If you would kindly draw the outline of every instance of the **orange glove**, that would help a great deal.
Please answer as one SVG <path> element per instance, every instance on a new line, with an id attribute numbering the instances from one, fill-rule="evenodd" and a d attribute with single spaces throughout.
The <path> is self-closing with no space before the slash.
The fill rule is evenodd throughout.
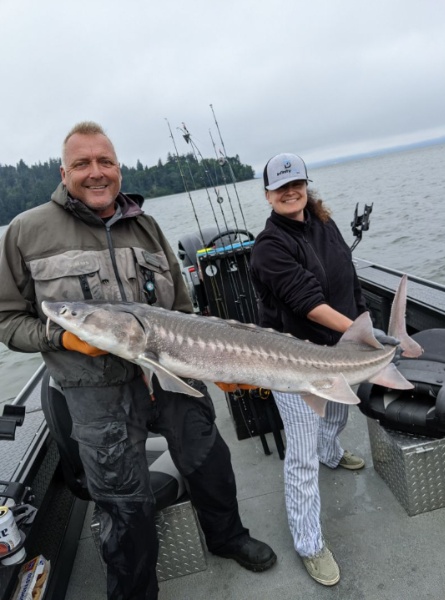
<path id="1" fill-rule="evenodd" d="M 248 385 L 248 384 L 231 383 L 215 382 L 215 386 L 216 385 L 225 392 L 233 392 L 237 390 L 238 389 L 243 389 L 247 390 L 252 389 L 257 389 L 257 386 Z"/>
<path id="2" fill-rule="evenodd" d="M 75 335 L 70 332 L 66 331 L 62 335 L 61 341 L 63 346 L 66 350 L 75 351 L 94 357 L 102 355 L 108 354 L 108 352 L 95 347 L 83 341 Z"/>

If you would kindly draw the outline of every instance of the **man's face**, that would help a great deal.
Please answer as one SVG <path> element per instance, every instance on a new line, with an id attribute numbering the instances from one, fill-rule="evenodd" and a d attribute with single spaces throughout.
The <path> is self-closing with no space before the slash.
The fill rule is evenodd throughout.
<path id="1" fill-rule="evenodd" d="M 76 133 L 69 138 L 65 147 L 65 165 L 60 168 L 63 183 L 72 197 L 78 199 L 102 218 L 112 216 L 115 211 L 115 200 L 120 190 L 121 182 L 121 172 L 113 146 L 107 137 L 101 134 L 88 135 Z"/>

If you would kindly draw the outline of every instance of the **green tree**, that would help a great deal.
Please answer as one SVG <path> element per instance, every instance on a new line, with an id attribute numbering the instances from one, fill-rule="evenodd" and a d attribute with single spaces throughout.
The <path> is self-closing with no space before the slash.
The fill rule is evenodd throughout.
<path id="1" fill-rule="evenodd" d="M 252 166 L 242 164 L 238 155 L 222 161 L 214 159 L 199 159 L 191 152 L 178 157 L 169 153 L 165 164 L 160 158 L 155 166 L 146 166 L 138 159 L 135 167 L 121 166 L 123 191 L 138 193 L 146 198 L 150 198 L 190 191 L 204 187 L 212 187 L 232 182 L 234 177 L 237 182 L 254 178 Z M 0 165 L 0 225 L 6 225 L 19 213 L 49 201 L 52 193 L 60 182 L 60 159 L 51 158 L 47 162 L 35 164 L 30 167 L 21 159 L 15 167 L 10 165 Z"/>

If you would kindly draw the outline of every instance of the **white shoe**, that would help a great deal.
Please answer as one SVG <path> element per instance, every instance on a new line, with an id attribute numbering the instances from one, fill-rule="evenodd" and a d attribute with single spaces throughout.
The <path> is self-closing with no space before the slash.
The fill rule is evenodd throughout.
<path id="1" fill-rule="evenodd" d="M 303 563 L 307 571 L 312 578 L 319 583 L 326 586 L 334 586 L 340 579 L 340 572 L 339 567 L 332 553 L 326 545 L 324 545 L 321 551 L 312 557 L 302 557 Z"/>

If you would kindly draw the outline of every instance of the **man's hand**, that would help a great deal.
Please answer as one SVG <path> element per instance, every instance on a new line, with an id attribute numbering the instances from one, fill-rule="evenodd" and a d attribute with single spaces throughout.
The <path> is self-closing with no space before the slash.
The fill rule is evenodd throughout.
<path id="1" fill-rule="evenodd" d="M 247 389 L 245 390 L 253 389 L 257 389 L 257 386 L 248 385 L 248 384 L 229 383 L 215 382 L 215 386 L 216 385 L 225 392 L 234 392 L 238 389 Z"/>
<path id="2" fill-rule="evenodd" d="M 102 355 L 108 354 L 108 352 L 95 347 L 83 341 L 75 335 L 70 332 L 66 331 L 62 335 L 61 341 L 63 346 L 66 350 L 75 351 L 94 357 Z"/>

